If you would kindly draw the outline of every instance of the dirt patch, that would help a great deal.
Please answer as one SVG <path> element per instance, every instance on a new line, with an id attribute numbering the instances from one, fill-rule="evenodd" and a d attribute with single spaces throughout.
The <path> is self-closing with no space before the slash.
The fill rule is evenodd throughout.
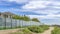
<path id="1" fill-rule="evenodd" d="M 8 30 L 0 30 L 0 34 L 7 34 L 15 32 L 16 32 L 20 29 L 10 29 Z"/>
<path id="2" fill-rule="evenodd" d="M 0 34 L 6 34 L 13 33 L 19 31 L 19 29 L 10 29 L 8 30 L 0 30 Z M 51 32 L 54 28 L 55 27 L 50 27 L 48 31 L 47 29 L 46 31 L 42 33 L 37 33 L 39 34 L 51 34 Z M 36 34 L 36 33 L 32 33 L 35 34 Z"/>
<path id="3" fill-rule="evenodd" d="M 49 30 L 44 31 L 46 32 L 40 33 L 43 34 L 51 34 L 51 32 L 54 28 L 55 27 L 50 27 Z"/>

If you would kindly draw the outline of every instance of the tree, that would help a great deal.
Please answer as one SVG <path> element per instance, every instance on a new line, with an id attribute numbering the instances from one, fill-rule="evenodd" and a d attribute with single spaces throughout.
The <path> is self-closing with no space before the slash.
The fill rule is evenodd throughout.
<path id="1" fill-rule="evenodd" d="M 15 15 L 15 16 L 11 18 L 16 19 L 27 21 L 30 21 L 30 18 L 26 16 L 21 16 Z"/>
<path id="2" fill-rule="evenodd" d="M 40 22 L 37 18 L 33 18 L 32 21 L 39 22 Z"/>
<path id="3" fill-rule="evenodd" d="M 23 17 L 24 21 L 30 21 L 30 18 L 26 16 Z"/>
<path id="4" fill-rule="evenodd" d="M 20 19 L 20 17 L 21 16 L 15 15 L 11 18 L 16 19 Z"/>

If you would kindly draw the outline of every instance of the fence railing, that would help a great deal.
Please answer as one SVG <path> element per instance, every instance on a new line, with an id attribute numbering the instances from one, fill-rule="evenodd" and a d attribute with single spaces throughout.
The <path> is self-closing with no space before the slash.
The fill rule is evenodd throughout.
<path id="1" fill-rule="evenodd" d="M 0 17 L 0 27 L 6 27 L 4 28 L 10 27 L 8 28 L 19 27 L 27 26 L 36 25 L 40 25 L 40 23 L 31 21 L 27 21 L 19 20 L 8 18 L 4 18 Z"/>

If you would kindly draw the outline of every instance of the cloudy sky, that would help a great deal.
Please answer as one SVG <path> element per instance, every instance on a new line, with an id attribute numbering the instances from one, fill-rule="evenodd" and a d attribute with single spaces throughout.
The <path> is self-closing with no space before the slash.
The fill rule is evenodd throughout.
<path id="1" fill-rule="evenodd" d="M 11 12 L 18 14 L 23 14 L 31 16 L 29 17 L 31 18 L 35 17 L 39 19 L 42 23 L 49 24 L 59 24 L 60 26 L 60 0 L 0 0 L 0 12 L 10 11 Z"/>

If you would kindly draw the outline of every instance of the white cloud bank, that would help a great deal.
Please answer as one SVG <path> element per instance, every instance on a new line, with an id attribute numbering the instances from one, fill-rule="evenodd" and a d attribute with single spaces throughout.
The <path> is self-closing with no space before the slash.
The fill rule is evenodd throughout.
<path id="1" fill-rule="evenodd" d="M 14 2 L 18 3 L 19 4 L 28 2 L 30 0 L 0 0 L 3 1 Z"/>
<path id="2" fill-rule="evenodd" d="M 39 16 L 39 18 L 50 19 L 55 19 L 56 17 L 60 17 L 60 14 L 56 14 L 58 15 L 54 14 L 60 12 L 60 10 L 57 9 L 60 9 L 60 2 L 58 1 L 46 0 L 33 0 L 31 1 L 22 7 L 23 9 L 30 10 L 34 10 L 35 13 L 44 14 L 48 14 L 45 16 L 46 15 L 42 16 Z M 35 15 L 34 17 L 36 17 Z M 49 9 L 46 9 L 47 8 Z M 42 9 L 42 10 L 41 11 L 41 9 Z M 43 9 L 44 9 L 44 10 L 43 11 Z"/>
<path id="3" fill-rule="evenodd" d="M 30 1 L 30 2 L 26 4 L 26 5 L 21 8 L 26 9 L 35 9 L 42 8 L 46 8 L 47 6 L 45 5 L 47 5 L 51 2 L 45 1 Z"/>
<path id="4" fill-rule="evenodd" d="M 32 12 L 32 11 L 39 14 L 47 14 L 46 16 L 44 15 L 39 16 L 39 18 L 44 18 L 45 19 L 45 18 L 48 19 L 49 18 L 49 19 L 52 19 L 56 17 L 60 17 L 60 14 L 57 14 L 57 15 L 55 13 L 57 13 L 60 12 L 60 10 L 56 10 L 56 9 L 60 9 L 60 2 L 59 1 L 54 1 L 54 0 L 7 0 L 11 2 L 16 2 L 16 3 L 25 3 L 25 2 L 29 2 L 22 6 L 22 10 L 21 11 L 29 11 Z M 48 9 L 45 9 L 45 8 L 48 8 Z M 35 16 L 32 16 L 32 17 L 35 17 Z M 52 8 L 50 9 L 50 8 Z M 42 9 L 42 10 L 41 9 Z M 44 9 L 44 10 L 43 9 Z"/>
<path id="5" fill-rule="evenodd" d="M 46 15 L 30 15 L 29 14 L 30 18 L 35 18 L 33 17 L 40 19 L 58 19 L 59 21 L 60 17 L 60 13 L 59 15 L 60 9 L 60 1 L 58 0 L 54 1 L 56 0 L 6 0 L 6 1 L 11 2 L 15 2 L 19 4 L 24 3 L 26 3 L 26 4 L 19 8 L 22 8 L 20 9 L 15 9 L 18 11 L 22 11 L 26 12 L 27 11 L 36 13 L 41 14 L 48 14 Z M 27 2 L 28 2 L 29 3 L 27 3 Z M 4 1 L 5 1 L 5 0 L 4 0 Z"/>
<path id="6" fill-rule="evenodd" d="M 33 1 L 31 0 L 0 0 L 3 1 L 7 1 L 14 2 L 21 3 L 19 2 L 25 3 L 23 2 Z M 36 1 L 36 0 L 32 0 L 35 1 Z M 38 1 L 40 0 L 37 0 Z"/>

